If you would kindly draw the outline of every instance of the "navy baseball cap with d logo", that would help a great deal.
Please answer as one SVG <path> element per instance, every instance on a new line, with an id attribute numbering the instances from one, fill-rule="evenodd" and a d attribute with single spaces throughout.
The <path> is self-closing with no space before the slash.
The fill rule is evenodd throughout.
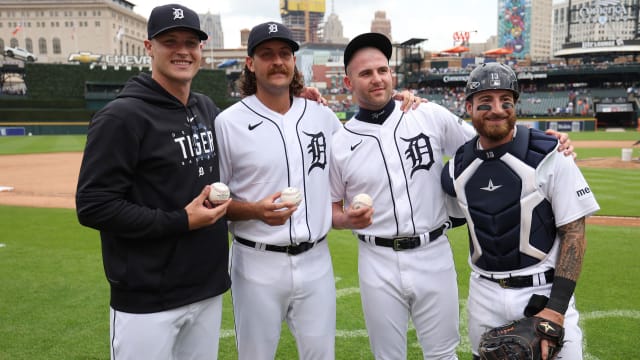
<path id="1" fill-rule="evenodd" d="M 252 57 L 256 47 L 267 40 L 280 40 L 286 42 L 291 48 L 293 52 L 297 51 L 299 47 L 298 43 L 293 38 L 291 30 L 284 25 L 276 22 L 268 22 L 255 26 L 250 33 L 248 39 L 248 55 Z"/>
<path id="2" fill-rule="evenodd" d="M 200 29 L 200 22 L 197 13 L 190 9 L 184 6 L 175 4 L 169 4 L 155 7 L 152 11 L 148 21 L 148 38 L 149 40 L 166 31 L 178 28 L 188 29 L 194 31 L 202 41 L 207 40 L 208 36 L 205 32 Z"/>

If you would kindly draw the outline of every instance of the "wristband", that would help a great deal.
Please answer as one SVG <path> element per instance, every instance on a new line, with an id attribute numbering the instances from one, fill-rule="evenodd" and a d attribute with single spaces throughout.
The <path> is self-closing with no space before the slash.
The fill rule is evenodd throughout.
<path id="1" fill-rule="evenodd" d="M 564 315 L 569 305 L 570 300 L 574 292 L 576 286 L 576 282 L 567 278 L 561 277 L 554 277 L 554 278 L 548 303 L 547 303 L 546 307 L 557 312 Z"/>

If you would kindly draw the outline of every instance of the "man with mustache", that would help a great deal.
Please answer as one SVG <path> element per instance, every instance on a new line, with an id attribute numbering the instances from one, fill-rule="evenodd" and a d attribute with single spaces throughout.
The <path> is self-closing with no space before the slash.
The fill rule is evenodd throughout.
<path id="1" fill-rule="evenodd" d="M 578 326 L 578 317 L 573 294 L 581 269 L 586 246 L 585 233 L 585 218 L 599 210 L 599 206 L 574 160 L 557 153 L 558 140 L 540 131 L 516 124 L 516 104 L 519 94 L 517 77 L 511 68 L 501 63 L 489 63 L 480 65 L 471 72 L 465 89 L 466 107 L 478 135 L 462 146 L 443 170 L 441 179 L 444 190 L 455 199 L 461 215 L 468 223 L 470 238 L 470 251 L 469 262 L 472 268 L 469 284 L 468 314 L 470 339 L 475 359 L 480 359 L 483 351 L 504 350 L 480 347 L 482 334 L 487 330 L 521 318 L 534 316 L 540 318 L 545 330 L 561 333 L 564 326 L 564 343 L 558 344 L 543 339 L 541 349 L 542 359 L 551 359 L 557 356 L 564 359 L 582 359 L 582 334 Z M 554 350 L 563 346 L 559 353 Z"/>
<path id="2" fill-rule="evenodd" d="M 221 113 L 216 120 L 215 127 L 220 149 L 221 180 L 229 186 L 233 200 L 227 213 L 233 238 L 230 269 L 238 356 L 240 360 L 274 359 L 282 325 L 285 319 L 296 341 L 300 359 L 333 359 L 335 330 L 335 288 L 331 259 L 326 237 L 331 225 L 327 161 L 330 149 L 327 145 L 341 123 L 329 108 L 297 96 L 303 88 L 303 77 L 296 67 L 294 53 L 299 47 L 288 28 L 277 22 L 268 22 L 256 26 L 250 31 L 245 68 L 239 83 L 243 99 Z M 280 201 L 281 189 L 293 186 L 301 191 L 301 203 Z"/>

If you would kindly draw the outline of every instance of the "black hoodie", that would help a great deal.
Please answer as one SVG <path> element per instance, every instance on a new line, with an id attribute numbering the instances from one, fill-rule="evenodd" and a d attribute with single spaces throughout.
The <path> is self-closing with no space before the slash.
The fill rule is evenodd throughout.
<path id="1" fill-rule="evenodd" d="M 175 308 L 224 293 L 231 286 L 228 271 L 228 240 L 226 221 L 222 218 L 215 225 L 189 232 L 187 215 L 184 207 L 200 194 L 204 186 L 219 180 L 218 158 L 213 121 L 219 110 L 209 98 L 201 94 L 191 93 L 186 107 L 165 90 L 146 73 L 130 78 L 119 96 L 96 113 L 89 125 L 87 140 L 79 176 L 76 198 L 77 215 L 80 223 L 100 231 L 105 272 L 111 287 L 111 306 L 116 310 L 133 313 L 150 313 Z"/>

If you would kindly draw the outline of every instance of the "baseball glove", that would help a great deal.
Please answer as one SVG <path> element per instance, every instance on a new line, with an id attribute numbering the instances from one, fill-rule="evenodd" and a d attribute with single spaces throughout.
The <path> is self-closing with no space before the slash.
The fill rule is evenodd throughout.
<path id="1" fill-rule="evenodd" d="M 482 335 L 479 347 L 480 359 L 485 360 L 541 360 L 541 342 L 544 338 L 549 341 L 549 354 L 548 359 L 551 360 L 555 358 L 562 348 L 564 335 L 564 328 L 557 324 L 548 320 L 538 317 L 527 317 L 489 330 Z"/>

